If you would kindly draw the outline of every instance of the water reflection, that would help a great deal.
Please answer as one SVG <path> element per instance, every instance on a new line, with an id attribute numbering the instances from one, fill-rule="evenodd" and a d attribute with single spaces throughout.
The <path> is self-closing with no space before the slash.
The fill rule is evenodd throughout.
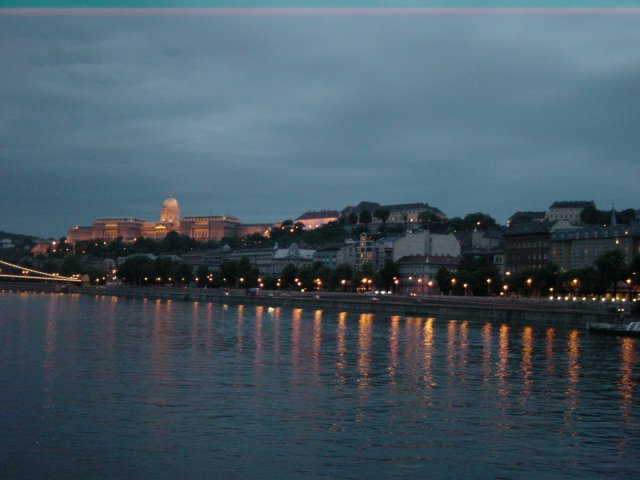
<path id="1" fill-rule="evenodd" d="M 336 372 L 337 383 L 341 385 L 345 384 L 346 352 L 346 335 L 347 331 L 346 327 L 347 313 L 341 311 L 338 315 L 337 330 L 336 340 L 337 344 L 336 347 L 337 351 Z"/>
<path id="2" fill-rule="evenodd" d="M 461 380 L 465 380 L 464 373 L 467 365 L 468 353 L 468 321 L 463 321 L 460 326 L 459 337 L 459 350 L 458 359 L 459 373 L 461 376 Z"/>
<path id="3" fill-rule="evenodd" d="M 546 365 L 545 372 L 549 375 L 554 374 L 555 370 L 554 354 L 554 350 L 555 328 L 549 327 L 546 331 L 545 338 L 546 336 L 546 345 L 545 349 L 546 359 Z"/>
<path id="4" fill-rule="evenodd" d="M 292 310 L 291 325 L 291 361 L 293 369 L 293 373 L 296 374 L 300 367 L 299 359 L 300 351 L 300 327 L 301 323 L 302 309 L 297 308 Z"/>
<path id="5" fill-rule="evenodd" d="M 428 318 L 425 323 L 423 328 L 424 338 L 424 362 L 423 371 L 424 375 L 423 379 L 426 387 L 430 388 L 434 386 L 433 379 L 433 367 L 434 341 L 434 330 L 433 326 L 434 322 L 434 318 Z"/>
<path id="6" fill-rule="evenodd" d="M 316 310 L 314 313 L 313 323 L 312 344 L 313 379 L 317 382 L 320 371 L 320 365 L 322 333 L 322 310 Z"/>
<path id="7" fill-rule="evenodd" d="M 456 343 L 456 334 L 457 320 L 449 320 L 447 327 L 447 364 L 449 372 L 455 372 L 456 356 L 457 352 Z"/>
<path id="8" fill-rule="evenodd" d="M 242 352 L 243 346 L 243 338 L 244 340 L 243 334 L 244 312 L 244 306 L 238 304 L 237 309 L 236 333 L 237 349 L 238 353 Z"/>
<path id="9" fill-rule="evenodd" d="M 633 398 L 633 391 L 636 384 L 634 377 L 634 366 L 636 362 L 635 347 L 635 340 L 631 338 L 626 337 L 621 340 L 621 355 L 620 376 L 618 382 L 618 388 L 621 395 L 621 411 L 623 417 L 629 417 L 632 412 Z"/>
<path id="10" fill-rule="evenodd" d="M 459 322 L 455 320 L 450 320 L 447 326 L 447 364 L 450 375 L 450 380 L 455 380 L 461 382 L 466 382 L 465 371 L 468 359 L 468 321 Z"/>
<path id="11" fill-rule="evenodd" d="M 207 353 L 210 353 L 213 345 L 213 339 L 214 331 L 213 333 L 214 311 L 214 305 L 211 303 L 207 303 L 206 308 L 206 331 L 205 346 Z"/>
<path id="12" fill-rule="evenodd" d="M 392 316 L 390 320 L 389 343 L 389 364 L 388 371 L 391 385 L 396 385 L 396 375 L 398 364 L 399 332 L 400 316 Z"/>
<path id="13" fill-rule="evenodd" d="M 579 331 L 574 329 L 570 332 L 567 344 L 567 385 L 565 391 L 567 399 L 566 416 L 569 418 L 576 409 L 578 396 L 578 383 L 580 379 L 580 373 L 579 352 L 580 348 L 579 339 Z"/>
<path id="14" fill-rule="evenodd" d="M 276 365 L 279 364 L 280 358 L 280 330 L 281 308 L 279 307 L 274 308 L 270 307 L 269 309 L 270 317 L 272 321 L 273 329 L 273 348 L 274 362 Z"/>
<path id="15" fill-rule="evenodd" d="M 536 478 L 542 469 L 577 478 L 636 478 L 639 441 L 637 340 L 591 336 L 561 324 L 546 326 L 410 317 L 268 307 L 223 307 L 213 304 L 82 297 L 76 313 L 63 298 L 47 299 L 35 314 L 23 315 L 25 306 L 17 309 L 12 321 L 5 318 L 5 299 L 0 303 L 1 383 L 21 388 L 26 405 L 6 394 L 7 406 L 32 425 L 21 440 L 23 445 L 45 442 L 48 464 L 80 465 L 87 460 L 86 434 L 98 423 L 103 465 L 124 450 L 137 469 L 150 468 L 149 477 L 158 478 L 165 472 L 152 469 L 160 455 L 173 454 L 176 470 L 189 471 L 195 464 L 209 466 L 215 478 L 255 462 L 238 476 L 254 478 L 266 464 L 283 465 L 283 476 L 295 476 L 293 470 L 330 478 L 391 478 L 432 469 L 434 474 L 456 471 L 463 457 L 470 478 Z M 66 338 L 76 338 L 76 351 L 70 352 Z M 14 428 L 3 446 L 11 445 L 18 430 Z M 35 476 L 14 474 L 7 478 L 29 478 Z M 118 477 L 110 469 L 104 477 Z M 13 446 L 15 456 L 25 453 Z M 20 362 L 24 351 L 32 355 Z"/>
<path id="16" fill-rule="evenodd" d="M 254 315 L 255 315 L 254 328 L 254 342 L 255 346 L 254 359 L 254 363 L 256 367 L 256 376 L 258 380 L 261 377 L 264 364 L 263 343 L 263 321 L 264 307 L 256 305 Z"/>
<path id="17" fill-rule="evenodd" d="M 153 346 L 151 353 L 151 366 L 152 372 L 155 377 L 163 377 L 170 378 L 170 370 L 168 367 L 169 358 L 171 353 L 171 345 L 175 335 L 173 324 L 173 302 L 169 302 L 163 303 L 159 298 L 155 302 L 153 316 L 153 328 L 152 332 Z"/>
<path id="18" fill-rule="evenodd" d="M 483 325 L 482 330 L 483 359 L 482 366 L 482 370 L 483 382 L 485 383 L 489 382 L 491 378 L 492 368 L 492 324 L 487 322 Z"/>
<path id="19" fill-rule="evenodd" d="M 532 377 L 533 373 L 532 364 L 533 340 L 533 329 L 528 326 L 523 329 L 522 336 L 522 361 L 521 365 L 522 379 L 522 400 L 525 404 L 532 392 L 532 388 L 533 382 Z"/>
<path id="20" fill-rule="evenodd" d="M 191 324 L 191 336 L 192 356 L 196 355 L 198 350 L 200 335 L 199 329 L 200 315 L 200 303 L 196 300 L 192 305 L 192 309 L 191 315 L 192 319 Z"/>
<path id="21" fill-rule="evenodd" d="M 498 363 L 496 371 L 496 376 L 498 379 L 498 394 L 504 397 L 510 396 L 510 391 L 508 379 L 509 349 L 509 327 L 504 324 L 500 326 L 499 333 L 499 338 Z"/>
<path id="22" fill-rule="evenodd" d="M 419 318 L 411 317 L 405 318 L 405 335 L 404 342 L 405 351 L 403 364 L 412 366 L 405 373 L 410 382 L 415 384 L 419 384 L 422 378 L 421 366 L 423 362 L 423 341 L 422 322 Z"/>
<path id="23" fill-rule="evenodd" d="M 102 351 L 103 355 L 108 358 L 113 354 L 114 344 L 116 336 L 116 315 L 117 297 L 100 296 L 96 298 L 96 302 L 98 305 L 98 337 L 103 350 Z"/>
<path id="24" fill-rule="evenodd" d="M 363 314 L 365 313 L 359 315 L 358 328 L 358 373 L 359 375 L 357 383 L 359 388 L 364 389 L 369 386 L 370 356 L 371 352 L 372 324 L 372 314 Z"/>
<path id="25" fill-rule="evenodd" d="M 52 296 L 48 306 L 48 309 L 45 326 L 45 342 L 44 349 L 46 354 L 45 357 L 45 371 L 51 375 L 56 365 L 56 358 L 55 356 L 57 333 L 58 311 L 57 296 Z"/>

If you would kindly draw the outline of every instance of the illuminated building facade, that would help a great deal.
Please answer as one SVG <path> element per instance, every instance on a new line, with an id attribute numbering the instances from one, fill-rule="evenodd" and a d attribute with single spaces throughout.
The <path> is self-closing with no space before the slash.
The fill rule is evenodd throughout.
<path id="1" fill-rule="evenodd" d="M 580 229 L 568 229 L 553 231 L 550 236 L 550 249 L 549 260 L 559 266 L 562 271 L 575 270 L 593 266 L 599 257 L 613 250 L 619 250 L 623 255 L 626 263 L 630 263 L 636 255 L 640 254 L 640 225 L 635 224 L 631 225 L 618 225 L 606 227 L 593 226 Z"/>
<path id="2" fill-rule="evenodd" d="M 270 227 L 268 224 L 254 224 L 242 225 L 237 217 L 229 216 L 188 216 L 181 219 L 178 201 L 171 194 L 162 204 L 159 222 L 151 222 L 139 219 L 126 217 L 118 218 L 102 218 L 95 220 L 92 226 L 84 226 L 74 225 L 68 231 L 66 240 L 70 243 L 91 240 L 100 240 L 109 242 L 121 237 L 124 242 L 132 242 L 141 237 L 162 240 L 169 232 L 177 232 L 198 241 L 205 242 L 211 240 L 219 241 L 224 237 L 243 237 L 254 233 L 267 234 Z"/>
<path id="3" fill-rule="evenodd" d="M 318 228 L 332 222 L 338 221 L 340 214 L 334 210 L 322 210 L 318 211 L 308 211 L 294 220 L 297 222 L 302 223 L 307 230 Z"/>
<path id="4" fill-rule="evenodd" d="M 197 241 L 220 240 L 224 237 L 238 237 L 238 227 L 240 223 L 239 218 L 228 216 L 190 216 L 183 219 L 181 225 L 181 233 Z"/>
<path id="5" fill-rule="evenodd" d="M 103 218 L 96 220 L 92 226 L 92 239 L 100 239 L 107 242 L 112 241 L 121 236 L 124 241 L 133 241 L 141 236 L 141 230 L 146 221 L 133 218 Z"/>

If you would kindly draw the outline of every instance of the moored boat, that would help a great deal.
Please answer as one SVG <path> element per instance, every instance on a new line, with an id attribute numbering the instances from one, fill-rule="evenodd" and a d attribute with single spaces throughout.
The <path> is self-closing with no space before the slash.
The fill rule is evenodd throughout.
<path id="1" fill-rule="evenodd" d="M 621 324 L 603 323 L 593 323 L 587 324 L 588 331 L 595 333 L 632 336 L 640 336 L 640 321 L 635 321 Z"/>

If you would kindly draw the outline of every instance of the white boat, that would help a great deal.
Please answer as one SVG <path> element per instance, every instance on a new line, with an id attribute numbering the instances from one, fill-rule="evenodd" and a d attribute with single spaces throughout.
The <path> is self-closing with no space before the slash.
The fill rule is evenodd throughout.
<path id="1" fill-rule="evenodd" d="M 590 332 L 606 334 L 617 335 L 636 336 L 640 336 L 640 321 L 635 321 L 621 324 L 603 323 L 593 323 L 587 324 L 587 328 Z"/>

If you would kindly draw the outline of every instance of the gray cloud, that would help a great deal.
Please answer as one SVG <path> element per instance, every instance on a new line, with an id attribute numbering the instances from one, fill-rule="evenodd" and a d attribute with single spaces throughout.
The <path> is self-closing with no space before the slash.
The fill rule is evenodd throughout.
<path id="1" fill-rule="evenodd" d="M 593 199 L 601 206 L 638 207 L 635 180 L 639 175 L 640 127 L 640 18 L 581 16 L 484 16 L 357 17 L 2 17 L 0 23 L 0 230 L 60 236 L 73 223 L 89 224 L 97 216 L 124 215 L 156 219 L 161 201 L 169 191 L 177 195 L 184 214 L 235 214 L 245 221 L 271 221 L 294 217 L 311 208 L 340 208 L 363 199 L 391 203 L 427 201 L 453 216 L 481 210 L 502 221 L 517 209 L 545 209 L 552 201 L 562 199 Z"/>

